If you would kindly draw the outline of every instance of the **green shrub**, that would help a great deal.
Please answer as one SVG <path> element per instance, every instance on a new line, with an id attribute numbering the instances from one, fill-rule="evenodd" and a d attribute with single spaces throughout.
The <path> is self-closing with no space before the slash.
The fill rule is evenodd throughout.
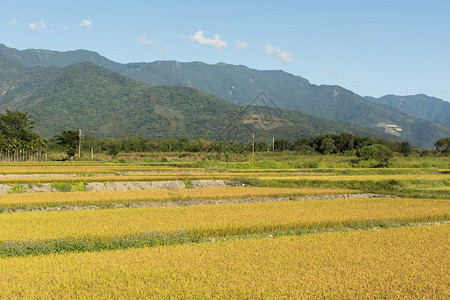
<path id="1" fill-rule="evenodd" d="M 15 184 L 11 186 L 11 190 L 8 191 L 8 194 L 12 194 L 25 193 L 26 191 L 22 185 L 20 184 Z"/>
<path id="2" fill-rule="evenodd" d="M 59 192 L 71 192 L 72 190 L 72 183 L 68 182 L 57 182 L 55 183 L 51 183 L 50 186 L 55 189 Z"/>
<path id="3" fill-rule="evenodd" d="M 379 144 L 374 144 L 372 145 L 361 148 L 356 152 L 356 156 L 361 159 L 364 160 L 374 160 L 378 162 L 380 167 L 385 167 L 389 164 L 389 159 L 393 157 L 392 149 L 391 151 L 387 146 Z"/>

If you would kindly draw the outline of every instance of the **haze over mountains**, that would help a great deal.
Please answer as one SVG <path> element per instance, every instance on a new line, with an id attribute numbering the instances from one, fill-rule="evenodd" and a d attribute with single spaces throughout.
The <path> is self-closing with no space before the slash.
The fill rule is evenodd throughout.
<path id="1" fill-rule="evenodd" d="M 199 62 L 185 63 L 170 61 L 122 64 L 111 61 L 94 52 L 83 50 L 60 52 L 45 50 L 28 50 L 20 51 L 0 44 L 0 109 L 19 109 L 31 112 L 38 122 L 38 129 L 44 135 L 49 136 L 63 129 L 85 127 L 88 133 L 99 136 L 120 136 L 126 134 L 135 134 L 152 137 L 165 135 L 175 137 L 182 135 L 190 137 L 203 136 L 209 138 L 220 138 L 220 133 L 235 122 L 236 116 L 250 130 L 257 131 L 259 136 L 276 136 L 280 138 L 293 138 L 331 132 L 344 132 L 381 137 L 388 139 L 405 139 L 421 147 L 432 147 L 436 141 L 450 136 L 450 103 L 424 95 L 410 96 L 388 96 L 380 98 L 362 97 L 340 86 L 314 85 L 304 78 L 281 71 L 258 71 L 246 67 L 221 63 L 212 65 Z M 270 96 L 269 108 L 246 107 L 262 90 Z"/>

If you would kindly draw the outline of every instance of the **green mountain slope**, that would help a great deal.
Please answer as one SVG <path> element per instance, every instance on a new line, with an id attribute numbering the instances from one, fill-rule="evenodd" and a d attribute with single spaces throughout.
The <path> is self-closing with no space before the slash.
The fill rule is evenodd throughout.
<path id="1" fill-rule="evenodd" d="M 423 147 L 433 147 L 436 140 L 450 136 L 450 123 L 423 119 L 423 114 L 419 117 L 394 107 L 373 102 L 339 86 L 317 85 L 311 84 L 304 78 L 292 75 L 282 71 L 260 71 L 241 66 L 230 65 L 222 63 L 211 65 L 199 62 L 183 63 L 172 61 L 159 61 L 151 63 L 138 63 L 122 64 L 111 61 L 94 52 L 83 50 L 60 52 L 45 50 L 28 50 L 20 51 L 0 44 L 0 53 L 10 58 L 29 66 L 55 66 L 64 67 L 76 63 L 88 61 L 152 86 L 163 85 L 193 87 L 226 100 L 234 104 L 245 105 L 252 101 L 262 90 L 270 95 L 273 103 L 280 108 L 295 110 L 323 118 L 338 121 L 353 123 L 365 127 L 381 130 L 398 136 Z"/>
<path id="2" fill-rule="evenodd" d="M 350 91 L 338 86 L 316 85 L 310 84 L 306 79 L 280 71 L 259 71 L 250 69 L 246 67 L 222 64 L 210 65 L 201 63 L 155 62 L 153 63 L 129 64 L 127 71 L 122 74 L 151 85 L 157 85 L 161 84 L 191 86 L 227 100 L 232 103 L 243 105 L 250 102 L 261 91 L 267 92 L 275 104 L 282 108 L 301 111 L 308 114 L 332 120 L 352 123 L 370 128 L 383 130 L 409 140 L 413 143 L 431 148 L 436 140 L 449 135 L 450 127 L 405 113 L 391 107 L 374 103 Z M 395 127 L 399 130 L 391 130 Z"/>
<path id="3" fill-rule="evenodd" d="M 28 111 L 37 122 L 37 130 L 43 135 L 48 137 L 64 129 L 82 129 L 84 134 L 102 137 L 120 137 L 127 134 L 134 134 L 146 137 L 178 138 L 183 137 L 194 138 L 198 136 L 213 139 L 236 139 L 244 142 L 255 132 L 258 140 L 270 140 L 273 136 L 284 139 L 288 138 L 307 137 L 324 133 L 333 133 L 346 132 L 366 136 L 371 136 L 394 140 L 395 137 L 378 131 L 351 124 L 326 120 L 299 112 L 267 107 L 234 105 L 222 99 L 205 93 L 193 88 L 164 86 L 152 87 L 90 63 L 81 63 L 59 69 L 54 67 L 49 68 L 20 66 L 16 74 L 27 74 L 36 70 L 40 73 L 47 69 L 53 76 L 42 76 L 38 84 L 33 84 L 24 80 L 21 85 L 4 93 L 0 98 L 0 110 L 10 109 Z"/>
<path id="4" fill-rule="evenodd" d="M 422 94 L 406 96 L 388 95 L 379 98 L 365 97 L 369 100 L 375 103 L 387 105 L 410 114 L 427 120 L 450 123 L 450 103 L 438 98 L 432 97 Z"/>

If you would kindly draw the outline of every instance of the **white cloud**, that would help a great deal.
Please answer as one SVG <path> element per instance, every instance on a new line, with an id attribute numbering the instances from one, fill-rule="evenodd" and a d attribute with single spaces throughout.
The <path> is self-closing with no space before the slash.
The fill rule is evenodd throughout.
<path id="1" fill-rule="evenodd" d="M 78 25 L 85 28 L 90 28 L 88 29 L 92 28 L 92 21 L 90 21 L 85 19 Z"/>
<path id="2" fill-rule="evenodd" d="M 145 45 L 152 45 L 156 43 L 157 41 L 146 39 L 148 38 L 144 35 L 142 35 L 137 37 L 138 42 Z"/>
<path id="3" fill-rule="evenodd" d="M 166 53 L 170 53 L 170 51 L 169 47 L 165 46 L 167 47 L 164 47 L 165 54 Z"/>
<path id="4" fill-rule="evenodd" d="M 70 28 L 68 26 L 64 26 L 63 28 L 64 30 L 68 30 Z"/>
<path id="5" fill-rule="evenodd" d="M 18 23 L 19 22 L 15 19 L 11 19 L 8 23 L 10 25 L 17 25 Z"/>
<path id="6" fill-rule="evenodd" d="M 46 26 L 44 22 L 45 21 L 42 21 L 38 23 L 30 23 L 29 22 L 28 27 L 33 30 L 37 30 L 46 28 Z"/>
<path id="7" fill-rule="evenodd" d="M 246 42 L 242 41 L 239 40 L 235 42 L 236 46 L 236 50 L 241 50 L 246 48 L 250 45 Z"/>
<path id="8" fill-rule="evenodd" d="M 203 45 L 208 45 L 213 46 L 217 49 L 220 50 L 224 47 L 228 47 L 228 46 L 227 42 L 223 41 L 219 35 L 215 33 L 213 38 L 208 38 L 204 37 L 203 31 L 198 31 L 193 35 L 189 38 L 193 41 Z"/>
<path id="9" fill-rule="evenodd" d="M 281 61 L 285 64 L 287 64 L 291 63 L 293 59 L 293 55 L 292 54 L 277 48 L 269 44 L 264 47 L 265 51 L 266 54 L 270 55 L 274 55 Z"/>

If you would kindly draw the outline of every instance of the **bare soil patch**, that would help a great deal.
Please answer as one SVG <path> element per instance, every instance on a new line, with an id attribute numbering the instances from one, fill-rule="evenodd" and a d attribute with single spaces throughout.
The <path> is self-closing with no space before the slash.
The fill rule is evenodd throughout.
<path id="1" fill-rule="evenodd" d="M 185 182 L 181 180 L 173 180 L 171 181 L 143 181 L 97 182 L 86 183 L 84 187 L 84 191 L 115 191 L 138 190 L 167 189 L 182 189 L 187 188 Z M 0 194 L 5 194 L 14 192 L 13 186 L 22 193 L 38 193 L 61 192 L 51 184 L 47 183 L 41 184 L 0 184 Z M 237 185 L 227 180 L 193 180 L 191 182 L 192 188 L 209 188 L 235 186 Z"/>

